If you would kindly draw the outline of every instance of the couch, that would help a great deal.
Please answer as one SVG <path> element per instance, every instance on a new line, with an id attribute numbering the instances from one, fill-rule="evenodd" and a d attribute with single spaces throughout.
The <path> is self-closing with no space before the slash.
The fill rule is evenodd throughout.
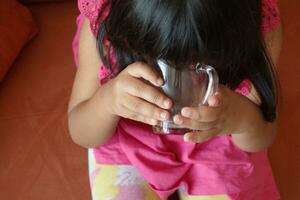
<path id="1" fill-rule="evenodd" d="M 75 0 L 69 1 L 57 1 L 33 3 L 24 0 L 26 5 L 30 10 L 38 27 L 38 35 L 31 39 L 19 54 L 0 83 L 0 200 L 81 200 L 91 199 L 88 181 L 87 160 L 87 151 L 73 143 L 68 133 L 67 120 L 67 106 L 76 69 L 74 65 L 71 44 L 75 30 L 75 18 L 78 13 Z M 298 102 L 300 98 L 300 62 L 299 58 L 300 32 L 300 15 L 298 11 L 300 4 L 299 0 L 282 0 L 281 5 L 282 15 L 284 19 L 285 36 L 282 54 L 279 64 L 279 73 L 282 86 L 282 94 L 283 98 L 279 124 L 279 133 L 278 138 L 270 150 L 270 157 L 276 178 L 283 200 L 295 200 L 300 198 L 300 135 L 299 128 L 300 110 Z M 0 43 L 0 48 L 4 48 Z"/>

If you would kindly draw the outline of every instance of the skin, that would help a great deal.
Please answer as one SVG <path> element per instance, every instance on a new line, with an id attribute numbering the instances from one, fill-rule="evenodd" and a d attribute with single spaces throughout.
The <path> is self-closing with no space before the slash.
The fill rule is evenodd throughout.
<path id="1" fill-rule="evenodd" d="M 209 106 L 201 106 L 196 108 L 188 107 L 183 108 L 181 114 L 174 116 L 174 122 L 184 127 L 200 131 L 189 132 L 184 135 L 185 141 L 197 143 L 206 141 L 216 136 L 231 133 L 233 142 L 241 149 L 250 152 L 256 152 L 267 148 L 272 144 L 277 134 L 277 120 L 271 123 L 264 120 L 262 113 L 258 106 L 259 106 L 261 102 L 256 90 L 252 85 L 250 94 L 245 97 L 238 94 L 222 85 L 220 85 L 217 94 L 209 98 L 208 102 Z M 280 53 L 282 38 L 282 27 L 280 26 L 266 35 L 266 44 L 270 57 L 274 64 L 275 67 Z"/>
<path id="2" fill-rule="evenodd" d="M 155 125 L 161 120 L 168 119 L 170 115 L 167 110 L 172 107 L 171 99 L 160 92 L 159 88 L 163 83 L 162 78 L 148 65 L 144 63 L 138 62 L 131 64 L 117 76 L 105 84 L 101 86 L 97 77 L 99 65 L 103 62 L 99 58 L 95 44 L 95 39 L 90 30 L 88 21 L 85 19 L 80 35 L 79 46 L 79 66 L 75 78 L 71 96 L 68 108 L 68 118 L 70 134 L 74 142 L 82 146 L 89 148 L 98 146 L 105 143 L 113 134 L 120 118 L 121 117 L 127 118 L 145 123 L 151 125 Z M 231 133 L 234 143 L 240 148 L 245 151 L 255 152 L 266 148 L 271 145 L 276 135 L 276 121 L 272 123 L 264 121 L 262 114 L 257 104 L 259 104 L 259 98 L 253 86 L 248 98 L 237 94 L 224 86 L 220 85 L 217 95 L 210 98 L 208 106 L 202 106 L 195 108 L 183 108 L 182 113 L 174 117 L 174 121 L 184 127 L 198 130 L 200 131 L 185 134 L 184 139 L 189 142 L 199 143 L 221 134 Z M 281 26 L 267 35 L 266 42 L 271 58 L 275 64 L 279 55 L 281 43 Z"/>
<path id="3" fill-rule="evenodd" d="M 130 65 L 116 77 L 105 84 L 101 86 L 99 83 L 98 74 L 99 67 L 102 63 L 98 55 L 97 50 L 95 45 L 96 41 L 89 28 L 89 22 L 85 19 L 80 33 L 79 46 L 79 63 L 74 82 L 68 109 L 68 123 L 71 136 L 74 142 L 80 145 L 88 148 L 95 147 L 104 143 L 114 132 L 120 117 L 123 117 L 142 122 L 147 124 L 154 125 L 160 120 L 168 119 L 169 117 L 167 110 L 171 108 L 172 104 L 171 100 L 161 93 L 158 88 L 162 85 L 163 80 L 150 66 L 143 63 L 134 63 Z"/>

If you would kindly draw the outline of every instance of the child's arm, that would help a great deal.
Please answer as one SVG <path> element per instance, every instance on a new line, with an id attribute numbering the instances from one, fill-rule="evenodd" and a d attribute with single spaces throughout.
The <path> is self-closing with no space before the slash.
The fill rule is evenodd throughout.
<path id="1" fill-rule="evenodd" d="M 85 19 L 80 33 L 79 46 L 79 50 L 78 54 L 79 58 L 79 65 L 76 74 L 68 109 L 68 120 L 70 133 L 74 142 L 85 147 L 93 147 L 106 140 L 114 131 L 118 122 L 119 118 L 120 117 L 109 114 L 107 107 L 108 103 L 105 97 L 105 87 L 99 87 L 98 71 L 102 61 L 99 58 L 96 47 L 96 39 L 92 34 L 89 27 L 89 23 L 87 19 Z"/>
<path id="2" fill-rule="evenodd" d="M 269 147 L 273 142 L 277 134 L 277 119 L 275 122 L 271 123 L 264 121 L 262 117 L 259 113 L 259 111 L 256 111 L 258 107 L 254 104 L 251 112 L 250 107 L 248 107 L 250 111 L 245 110 L 242 112 L 248 112 L 252 114 L 249 119 L 252 123 L 252 125 L 248 123 L 249 129 L 253 130 L 252 134 L 235 134 L 232 136 L 235 143 L 241 148 L 248 151 L 255 151 Z M 282 41 L 282 26 L 280 26 L 267 34 L 265 40 L 268 52 L 273 63 L 276 68 L 281 49 Z M 254 87 L 253 86 L 250 93 L 248 96 L 249 99 L 257 104 L 260 104 L 260 99 Z M 259 100 L 257 103 L 257 99 Z"/>
<path id="3" fill-rule="evenodd" d="M 169 113 L 164 109 L 169 109 L 172 105 L 171 100 L 158 89 L 163 83 L 162 79 L 156 71 L 148 65 L 140 62 L 136 62 L 129 65 L 114 78 L 103 85 L 99 87 L 98 71 L 101 61 L 98 55 L 96 47 L 96 41 L 89 28 L 89 23 L 85 20 L 80 34 L 79 47 L 79 64 L 75 79 L 68 110 L 69 126 L 71 136 L 75 143 L 85 147 L 95 147 L 102 144 L 111 137 L 115 130 L 119 120 L 119 116 L 148 124 L 152 125 L 156 125 L 159 120 L 165 120 L 169 118 Z"/>
<path id="4" fill-rule="evenodd" d="M 282 41 L 282 26 L 279 26 L 279 27 L 268 33 L 265 37 L 265 42 L 267 49 L 268 52 L 272 62 L 274 65 L 276 71 L 277 64 L 279 57 L 281 49 Z M 251 87 L 251 91 L 250 92 L 247 96 L 251 101 L 259 105 L 260 105 L 261 102 L 257 92 L 254 87 Z"/>
<path id="5" fill-rule="evenodd" d="M 220 93 L 209 98 L 209 106 L 201 106 L 194 108 L 183 108 L 181 114 L 174 117 L 174 122 L 184 127 L 200 131 L 196 131 L 185 134 L 185 140 L 193 142 L 203 142 L 215 136 L 230 133 L 233 141 L 239 148 L 245 151 L 252 152 L 259 151 L 268 147 L 273 143 L 277 132 L 276 121 L 272 123 L 265 121 L 261 111 L 258 105 L 260 101 L 254 87 L 252 87 L 251 92 L 246 98 L 225 87 L 225 86 L 220 85 L 218 92 Z M 282 32 L 281 27 L 279 27 L 267 35 L 266 42 L 269 54 L 275 66 L 279 56 L 281 45 Z"/>

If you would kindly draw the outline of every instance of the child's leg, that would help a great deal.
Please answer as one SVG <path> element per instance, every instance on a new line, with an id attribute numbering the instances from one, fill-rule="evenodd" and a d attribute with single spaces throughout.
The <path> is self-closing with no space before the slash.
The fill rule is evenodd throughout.
<path id="1" fill-rule="evenodd" d="M 160 200 L 156 193 L 151 189 L 149 185 L 143 177 L 135 170 L 133 166 L 127 165 L 107 165 L 97 164 L 94 157 L 93 151 L 89 148 L 89 171 L 91 188 L 92 196 L 93 200 Z"/>
<path id="2" fill-rule="evenodd" d="M 200 195 L 202 196 L 194 195 L 188 195 L 184 189 L 184 188 L 181 187 L 179 190 L 179 192 L 180 200 L 230 200 L 228 196 L 226 195 Z"/>

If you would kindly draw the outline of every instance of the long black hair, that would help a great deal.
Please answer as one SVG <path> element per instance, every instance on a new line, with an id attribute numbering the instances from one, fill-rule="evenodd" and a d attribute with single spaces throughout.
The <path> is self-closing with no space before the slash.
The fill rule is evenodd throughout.
<path id="1" fill-rule="evenodd" d="M 225 84 L 232 89 L 236 88 L 242 80 L 249 79 L 257 90 L 261 99 L 261 109 L 266 120 L 270 122 L 276 120 L 277 94 L 277 83 L 273 65 L 267 52 L 261 30 L 262 16 L 262 5 L 261 0 L 150 0 L 107 0 L 101 12 L 109 6 L 110 12 L 100 25 L 97 38 L 97 45 L 101 58 L 106 66 L 111 70 L 110 53 L 105 54 L 104 42 L 107 38 L 110 43 L 108 53 L 113 49 L 116 57 L 116 66 L 119 72 L 132 62 L 141 61 L 154 64 L 157 59 L 164 59 L 176 66 L 183 67 L 199 62 L 213 66 L 217 71 L 220 77 L 220 83 Z"/>

